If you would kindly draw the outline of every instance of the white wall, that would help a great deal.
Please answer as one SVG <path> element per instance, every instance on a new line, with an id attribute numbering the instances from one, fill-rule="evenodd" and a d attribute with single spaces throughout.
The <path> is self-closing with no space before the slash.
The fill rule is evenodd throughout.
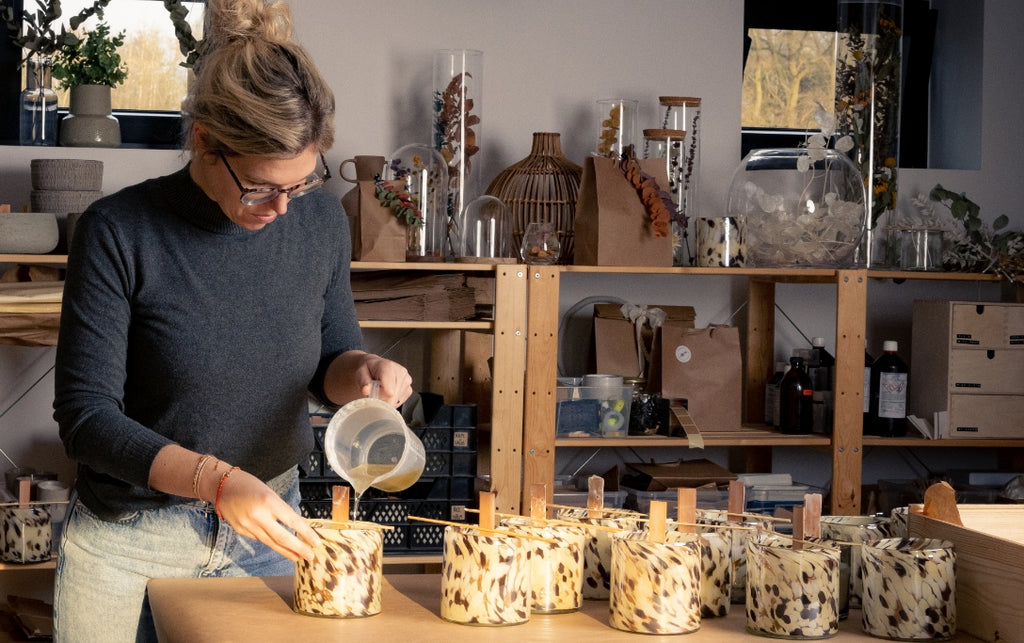
<path id="1" fill-rule="evenodd" d="M 308 46 L 338 97 L 337 144 L 327 157 L 332 167 L 354 154 L 385 154 L 407 143 L 428 141 L 433 51 L 440 48 L 476 48 L 485 52 L 480 163 L 483 188 L 498 171 L 528 154 L 533 131 L 561 132 L 564 152 L 579 163 L 591 149 L 597 127 L 592 114 L 593 100 L 614 96 L 637 98 L 645 107 L 643 127 L 656 123 L 658 95 L 691 95 L 703 97 L 701 188 L 704 211 L 720 210 L 739 152 L 742 1 L 736 0 L 394 0 L 385 4 L 362 0 L 292 0 L 297 37 Z M 1024 122 L 1019 116 L 1024 97 L 1020 60 L 1024 59 L 1024 6 L 1016 0 L 988 0 L 985 4 L 983 82 L 983 137 L 981 171 L 902 170 L 901 195 L 927 192 L 936 182 L 971 195 L 989 221 L 1001 212 L 1010 215 L 1014 227 L 1024 227 L 1020 202 L 1020 150 L 1024 148 Z M 0 155 L 0 201 L 21 209 L 29 200 L 29 159 L 41 157 L 86 157 L 105 161 L 104 191 L 110 192 L 147 177 L 172 171 L 183 163 L 179 152 L 167 151 L 5 147 Z M 563 309 L 591 291 L 658 303 L 688 303 L 698 307 L 698 322 L 721 321 L 743 302 L 743 289 L 726 277 L 712 281 L 650 282 L 638 290 L 628 279 L 566 287 Z M 0 420 L 0 446 L 16 459 L 69 474 L 72 468 L 62 460 L 51 418 L 52 378 L 46 375 L 36 389 Z M 0 346 L 0 412 L 52 365 L 52 350 Z M 832 334 L 831 294 L 827 288 L 781 289 L 779 302 L 810 334 Z M 885 296 L 906 309 L 907 291 L 887 287 Z M 780 323 L 780 345 L 800 340 Z M 335 179 L 327 187 L 341 196 L 348 184 Z M 906 328 L 905 315 L 892 321 L 897 328 Z M 894 309 L 885 298 L 877 304 L 879 310 Z"/>

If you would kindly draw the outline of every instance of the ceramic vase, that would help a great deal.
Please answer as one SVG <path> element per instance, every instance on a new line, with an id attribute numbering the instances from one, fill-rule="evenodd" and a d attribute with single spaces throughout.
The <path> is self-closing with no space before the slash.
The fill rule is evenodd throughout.
<path id="1" fill-rule="evenodd" d="M 111 114 L 111 87 L 104 85 L 81 85 L 70 89 L 70 113 L 61 121 L 60 144 L 64 146 L 81 147 L 120 147 L 121 139 L 119 121 Z"/>

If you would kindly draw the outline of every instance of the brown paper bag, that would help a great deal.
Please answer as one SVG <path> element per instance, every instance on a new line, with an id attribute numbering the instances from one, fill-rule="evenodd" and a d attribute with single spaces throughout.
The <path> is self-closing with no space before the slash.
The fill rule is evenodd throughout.
<path id="1" fill-rule="evenodd" d="M 623 304 L 595 304 L 594 309 L 595 366 L 597 373 L 649 378 L 651 374 L 649 365 L 658 353 L 659 326 L 665 322 L 654 322 L 656 310 L 663 313 L 665 321 L 669 320 L 693 328 L 696 310 L 688 306 L 645 306 L 650 315 L 640 318 L 640 337 L 638 342 L 636 330 L 637 324 L 629 318 L 628 308 L 636 305 L 626 304 L 627 312 L 623 311 Z"/>
<path id="2" fill-rule="evenodd" d="M 613 159 L 598 157 L 590 157 L 585 160 L 574 224 L 574 263 L 580 265 L 656 266 L 667 267 L 672 265 L 671 234 L 656 238 L 647 212 L 635 189 L 624 176 Z M 668 185 L 664 161 L 656 159 L 639 160 L 641 170 L 655 178 L 658 185 L 664 187 Z"/>
<path id="3" fill-rule="evenodd" d="M 729 326 L 710 326 L 700 329 L 689 328 L 676 322 L 666 322 L 661 329 L 660 371 L 662 396 L 666 398 L 686 398 L 689 412 L 699 430 L 736 430 L 742 426 L 742 361 L 738 328 Z"/>
<path id="4" fill-rule="evenodd" d="M 404 262 L 406 257 L 406 226 L 395 214 L 391 208 L 380 203 L 375 194 L 376 183 L 372 180 L 358 180 L 356 190 L 357 200 L 350 200 L 346 207 L 350 217 L 352 233 L 352 260 L 361 261 Z M 396 181 L 397 186 L 402 187 L 401 181 Z M 393 183 L 385 180 L 385 185 Z M 352 210 L 356 213 L 353 217 Z"/>

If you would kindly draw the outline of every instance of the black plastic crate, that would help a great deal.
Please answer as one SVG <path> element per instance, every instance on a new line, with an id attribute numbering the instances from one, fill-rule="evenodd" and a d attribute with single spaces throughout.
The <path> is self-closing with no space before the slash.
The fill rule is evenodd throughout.
<path id="1" fill-rule="evenodd" d="M 477 425 L 477 406 L 474 404 L 459 404 L 457 405 L 451 405 L 452 417 L 451 426 L 455 428 L 475 428 Z"/>
<path id="2" fill-rule="evenodd" d="M 462 477 L 454 476 L 448 479 L 448 499 L 455 500 L 470 501 L 476 497 L 475 490 L 475 477 Z"/>
<path id="3" fill-rule="evenodd" d="M 451 444 L 452 451 L 476 451 L 476 427 L 461 427 L 459 428 L 453 428 L 450 436 Z"/>
<path id="4" fill-rule="evenodd" d="M 477 456 L 476 452 L 456 452 L 451 454 L 451 467 L 450 472 L 452 476 L 475 476 L 476 472 Z"/>
<path id="5" fill-rule="evenodd" d="M 447 451 L 426 451 L 425 458 L 424 468 L 421 477 L 445 476 L 450 475 L 451 467 L 452 453 Z"/>
<path id="6" fill-rule="evenodd" d="M 449 428 L 424 428 L 422 429 L 414 429 L 414 432 L 421 441 L 426 451 L 448 451 L 452 449 L 452 430 Z"/>
<path id="7" fill-rule="evenodd" d="M 300 476 L 315 478 L 322 476 L 322 465 L 324 458 L 322 451 L 311 451 L 303 461 L 299 463 Z"/>

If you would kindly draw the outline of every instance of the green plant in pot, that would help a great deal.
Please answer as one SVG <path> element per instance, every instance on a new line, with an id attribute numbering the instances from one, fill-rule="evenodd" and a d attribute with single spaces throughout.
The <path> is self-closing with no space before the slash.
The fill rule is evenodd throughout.
<path id="1" fill-rule="evenodd" d="M 57 50 L 53 58 L 53 77 L 65 88 L 69 89 L 70 101 L 70 112 L 61 123 L 60 144 L 68 146 L 85 146 L 116 147 L 120 145 L 120 129 L 118 121 L 111 113 L 111 90 L 127 78 L 127 70 L 117 50 L 124 44 L 125 33 L 111 34 L 110 27 L 101 21 L 81 39 L 67 43 Z"/>
<path id="2" fill-rule="evenodd" d="M 82 23 L 94 15 L 102 16 L 102 10 L 111 0 L 96 0 L 90 5 L 68 19 L 71 32 L 61 21 L 63 14 L 60 0 L 36 0 L 36 9 L 16 11 L 9 0 L 0 0 L 0 17 L 4 21 L 11 42 L 24 52 L 18 67 L 24 65 L 26 69 L 26 85 L 19 98 L 20 139 L 23 145 L 54 145 L 56 141 L 57 119 L 57 97 L 51 86 L 52 57 L 60 48 L 78 43 L 79 38 L 74 32 Z"/>

